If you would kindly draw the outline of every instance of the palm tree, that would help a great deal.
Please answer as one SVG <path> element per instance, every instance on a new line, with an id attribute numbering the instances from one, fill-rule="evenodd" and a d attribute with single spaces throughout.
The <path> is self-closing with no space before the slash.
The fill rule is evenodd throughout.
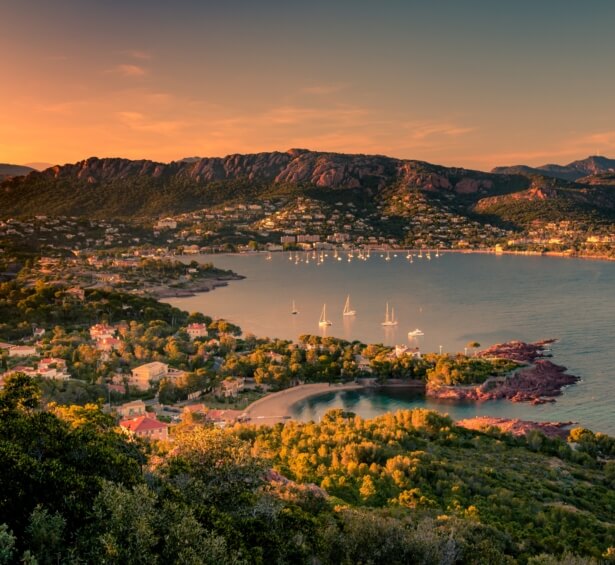
<path id="1" fill-rule="evenodd" d="M 469 343 L 468 341 L 467 347 L 473 349 L 474 355 L 475 357 L 476 355 L 476 349 L 480 347 L 480 343 L 476 341 L 470 341 Z"/>

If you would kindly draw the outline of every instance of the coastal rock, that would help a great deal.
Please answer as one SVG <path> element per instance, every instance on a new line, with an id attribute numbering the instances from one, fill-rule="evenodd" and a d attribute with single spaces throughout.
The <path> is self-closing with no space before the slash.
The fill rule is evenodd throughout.
<path id="1" fill-rule="evenodd" d="M 528 365 L 514 371 L 504 379 L 488 380 L 481 385 L 427 387 L 426 392 L 427 396 L 441 399 L 475 401 L 482 401 L 504 399 L 514 402 L 530 402 L 534 404 L 541 404 L 547 402 L 554 402 L 554 397 L 560 394 L 563 388 L 579 381 L 579 377 L 565 373 L 566 368 L 543 358 L 545 354 L 545 347 L 555 340 L 545 340 L 533 343 L 514 341 L 495 345 L 477 354 L 485 358 L 504 358 Z"/>
<path id="2" fill-rule="evenodd" d="M 566 439 L 569 433 L 568 428 L 575 422 L 540 422 L 492 417 L 483 416 L 457 421 L 455 425 L 468 429 L 481 431 L 491 427 L 495 427 L 506 433 L 510 433 L 515 436 L 524 436 L 529 432 L 535 430 L 539 431 L 548 437 Z"/>

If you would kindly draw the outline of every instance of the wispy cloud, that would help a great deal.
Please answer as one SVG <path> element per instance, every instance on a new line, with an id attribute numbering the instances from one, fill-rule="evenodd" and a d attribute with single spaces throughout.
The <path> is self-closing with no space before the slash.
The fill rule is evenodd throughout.
<path id="1" fill-rule="evenodd" d="M 334 84 L 320 84 L 307 86 L 302 88 L 302 92 L 309 94 L 316 95 L 326 95 L 336 93 L 346 88 L 348 85 L 340 83 L 336 83 Z"/>
<path id="2" fill-rule="evenodd" d="M 151 53 L 144 50 L 135 49 L 131 50 L 123 51 L 122 54 L 124 54 L 130 57 L 141 60 L 150 60 L 152 57 Z"/>
<path id="3" fill-rule="evenodd" d="M 112 68 L 107 71 L 108 73 L 117 74 L 126 77 L 138 77 L 145 76 L 149 72 L 143 67 L 138 65 L 132 64 L 119 64 Z"/>
<path id="4" fill-rule="evenodd" d="M 130 129 L 135 131 L 146 132 L 161 134 L 170 134 L 176 132 L 185 126 L 185 121 L 178 120 L 153 119 L 140 112 L 132 111 L 124 111 L 116 113 L 121 123 Z"/>

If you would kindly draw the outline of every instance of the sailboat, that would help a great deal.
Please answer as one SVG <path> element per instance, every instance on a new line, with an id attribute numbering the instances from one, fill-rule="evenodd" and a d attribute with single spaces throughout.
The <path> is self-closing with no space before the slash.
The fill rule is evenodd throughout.
<path id="1" fill-rule="evenodd" d="M 356 314 L 356 310 L 352 309 L 351 310 L 350 301 L 350 297 L 348 294 L 345 304 L 343 312 L 344 317 L 345 316 L 355 316 Z"/>
<path id="2" fill-rule="evenodd" d="M 331 321 L 327 320 L 326 315 L 326 304 L 324 304 L 323 307 L 320 318 L 319 322 L 319 326 L 322 327 L 330 326 L 332 325 Z"/>
<path id="3" fill-rule="evenodd" d="M 296 315 L 300 313 L 299 312 L 296 307 L 295 301 L 293 299 L 292 303 L 292 307 L 291 312 L 292 315 Z"/>
<path id="4" fill-rule="evenodd" d="M 386 306 L 385 320 L 380 324 L 383 326 L 394 326 L 398 323 L 396 319 L 395 318 L 394 310 L 392 307 L 390 313 L 389 312 L 389 305 L 387 301 Z"/>
<path id="5" fill-rule="evenodd" d="M 409 332 L 408 331 L 408 336 L 409 338 L 413 338 L 417 337 L 424 336 L 424 332 L 417 328 L 416 329 Z"/>

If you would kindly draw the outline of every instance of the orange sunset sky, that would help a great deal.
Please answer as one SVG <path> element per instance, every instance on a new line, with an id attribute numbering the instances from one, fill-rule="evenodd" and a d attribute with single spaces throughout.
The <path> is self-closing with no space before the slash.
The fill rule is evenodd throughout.
<path id="1" fill-rule="evenodd" d="M 457 1 L 222 2 L 192 1 L 7 1 L 1 1 L 0 34 L 0 162 L 21 164 L 35 161 L 66 163 L 92 156 L 116 156 L 167 161 L 189 156 L 212 156 L 303 147 L 315 150 L 373 153 L 476 168 L 519 163 L 566 162 L 592 154 L 615 156 L 615 119 L 613 57 L 615 53 L 615 3 L 606 0 L 529 2 Z"/>

